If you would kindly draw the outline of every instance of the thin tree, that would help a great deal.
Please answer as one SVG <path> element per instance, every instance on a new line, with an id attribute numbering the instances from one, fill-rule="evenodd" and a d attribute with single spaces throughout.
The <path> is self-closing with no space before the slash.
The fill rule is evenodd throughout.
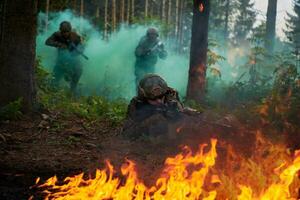
<path id="1" fill-rule="evenodd" d="M 268 0 L 267 18 L 266 25 L 266 30 L 265 43 L 265 47 L 269 53 L 273 53 L 274 48 L 274 44 L 276 32 L 276 24 L 277 6 L 277 0 Z"/>
<path id="2" fill-rule="evenodd" d="M 96 0 L 94 1 L 96 9 L 95 7 L 96 10 L 95 11 L 95 22 L 98 23 L 99 22 L 100 14 L 100 0 Z"/>
<path id="3" fill-rule="evenodd" d="M 171 19 L 172 7 L 172 0 L 169 0 L 168 3 L 168 11 L 167 24 L 169 25 L 171 23 Z"/>
<path id="4" fill-rule="evenodd" d="M 127 0 L 127 10 L 126 14 L 127 12 L 126 16 L 126 20 L 127 24 L 129 24 L 130 16 L 130 10 L 131 0 Z"/>
<path id="5" fill-rule="evenodd" d="M 112 26 L 112 32 L 116 30 L 116 0 L 112 0 L 112 11 L 111 15 L 112 13 L 111 17 L 112 19 L 111 18 L 112 22 L 111 24 Z"/>
<path id="6" fill-rule="evenodd" d="M 229 23 L 230 7 L 230 0 L 226 0 L 225 9 L 225 18 L 224 33 L 224 41 L 227 41 L 229 37 Z"/>
<path id="7" fill-rule="evenodd" d="M 104 11 L 104 28 L 103 35 L 103 39 L 106 40 L 108 39 L 108 0 L 105 0 Z"/>
<path id="8" fill-rule="evenodd" d="M 0 107 L 18 99 L 21 98 L 23 103 L 23 109 L 26 111 L 30 111 L 33 107 L 35 100 L 34 73 L 33 74 L 35 63 L 35 45 L 37 25 L 37 5 L 38 1 L 26 0 L 18 1 L 20 0 L 2 0 L 0 3 L 1 12 L 0 25 L 0 35 L 1 33 L 0 43 Z"/>
<path id="9" fill-rule="evenodd" d="M 48 30 L 48 28 L 49 20 L 48 22 L 49 16 L 49 10 L 50 4 L 50 0 L 46 0 L 46 5 L 45 16 L 46 14 L 45 19 L 45 32 L 49 31 Z"/>
<path id="10" fill-rule="evenodd" d="M 135 0 L 131 0 L 131 22 L 133 22 L 135 17 Z"/>
<path id="11" fill-rule="evenodd" d="M 72 3 L 72 8 L 76 13 L 77 11 L 77 0 L 73 0 Z"/>
<path id="12" fill-rule="evenodd" d="M 175 37 L 177 37 L 178 33 L 179 18 L 179 0 L 176 0 L 175 7 Z"/>
<path id="13" fill-rule="evenodd" d="M 161 19 L 162 21 L 166 21 L 166 11 L 165 13 L 166 9 L 166 0 L 161 0 Z"/>
<path id="14" fill-rule="evenodd" d="M 148 17 L 148 11 L 149 1 L 147 0 L 145 0 L 144 14 L 145 21 Z"/>
<path id="15" fill-rule="evenodd" d="M 208 27 L 210 7 L 210 0 L 194 0 L 193 5 L 193 11 L 192 32 L 191 45 L 190 58 L 189 75 L 187 93 L 187 99 L 196 101 L 196 102 L 200 103 L 204 100 L 206 84 L 206 71 L 207 67 L 206 64 L 207 60 L 208 40 Z"/>
<path id="16" fill-rule="evenodd" d="M 125 15 L 125 0 L 121 0 L 120 5 L 120 22 L 123 23 L 125 18 L 124 19 Z"/>
<path id="17" fill-rule="evenodd" d="M 184 22 L 183 13 L 184 9 L 185 1 L 182 0 L 180 3 L 179 10 L 179 26 L 178 24 L 179 29 L 179 33 L 177 38 L 178 52 L 180 53 L 182 49 L 183 36 L 184 32 L 183 34 L 184 29 L 183 24 L 184 23 L 183 20 Z"/>
<path id="18" fill-rule="evenodd" d="M 79 27 L 81 33 L 82 30 L 83 23 L 84 9 L 84 0 L 81 0 L 80 3 L 80 29 Z"/>

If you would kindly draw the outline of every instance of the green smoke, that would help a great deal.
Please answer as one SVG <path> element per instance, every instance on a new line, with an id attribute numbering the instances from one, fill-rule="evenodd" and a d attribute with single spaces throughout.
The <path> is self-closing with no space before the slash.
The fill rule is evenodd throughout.
<path id="1" fill-rule="evenodd" d="M 63 11 L 65 12 L 51 13 L 49 17 L 49 23 L 47 31 L 44 31 L 45 14 L 40 13 L 39 18 L 39 34 L 37 38 L 37 54 L 41 59 L 42 64 L 50 73 L 55 64 L 57 52 L 55 48 L 49 47 L 44 44 L 46 39 L 54 32 L 58 30 L 60 23 L 65 20 L 70 21 L 74 30 L 84 37 L 85 54 L 89 57 L 89 60 L 80 59 L 83 65 L 83 73 L 79 83 L 79 87 L 82 94 L 87 95 L 95 94 L 105 96 L 109 98 L 122 98 L 129 99 L 133 97 L 136 93 L 134 70 L 134 66 L 135 60 L 134 51 L 140 39 L 145 33 L 148 27 L 142 26 L 133 26 L 129 27 L 124 25 L 116 32 L 111 35 L 108 41 L 102 40 L 102 33 L 99 31 L 87 20 L 74 15 L 71 11 Z M 179 90 L 180 94 L 184 96 L 186 89 L 188 74 L 188 57 L 180 56 L 168 49 L 168 44 L 165 45 L 169 55 L 166 60 L 160 60 L 156 66 L 156 72 L 166 79 L 169 85 Z"/>

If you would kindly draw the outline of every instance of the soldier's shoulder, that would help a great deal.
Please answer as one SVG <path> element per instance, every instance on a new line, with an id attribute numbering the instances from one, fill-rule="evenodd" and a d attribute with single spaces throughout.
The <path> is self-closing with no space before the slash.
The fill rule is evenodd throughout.
<path id="1" fill-rule="evenodd" d="M 60 31 L 57 31 L 53 33 L 52 36 L 58 37 L 62 37 L 62 35 Z"/>
<path id="2" fill-rule="evenodd" d="M 173 88 L 169 87 L 167 89 L 166 95 L 176 97 L 178 97 L 179 94 L 178 91 Z"/>
<path id="3" fill-rule="evenodd" d="M 129 107 L 134 106 L 134 107 L 138 104 L 143 103 L 143 101 L 140 97 L 136 96 L 137 97 L 134 97 L 130 100 Z"/>

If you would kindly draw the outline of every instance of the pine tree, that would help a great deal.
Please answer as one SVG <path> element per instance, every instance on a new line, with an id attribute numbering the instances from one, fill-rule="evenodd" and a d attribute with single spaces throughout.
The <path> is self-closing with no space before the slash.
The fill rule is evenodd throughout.
<path id="1" fill-rule="evenodd" d="M 294 52 L 298 57 L 300 54 L 300 0 L 294 0 L 294 14 L 288 13 L 288 16 L 289 18 L 286 25 L 287 27 L 287 31 L 286 29 L 285 33 L 292 46 L 294 50 Z"/>
<path id="2" fill-rule="evenodd" d="M 225 16 L 225 6 L 226 1 L 222 0 L 212 0 L 211 3 L 211 7 L 215 9 L 212 9 L 210 14 L 209 23 L 210 36 L 215 36 L 219 33 L 223 31 L 224 22 Z"/>
<path id="3" fill-rule="evenodd" d="M 237 6 L 236 4 L 237 13 L 236 20 L 234 26 L 234 39 L 236 43 L 237 44 L 244 43 L 247 39 L 251 32 L 256 19 L 256 14 L 253 8 L 254 7 L 254 3 L 249 0 L 237 0 Z"/>

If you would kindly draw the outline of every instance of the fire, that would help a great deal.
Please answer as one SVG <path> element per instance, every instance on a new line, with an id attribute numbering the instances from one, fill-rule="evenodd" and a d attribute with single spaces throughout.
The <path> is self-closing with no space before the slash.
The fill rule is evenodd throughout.
<path id="1" fill-rule="evenodd" d="M 235 187 L 225 175 L 214 169 L 217 156 L 216 146 L 217 144 L 217 139 L 212 139 L 209 151 L 206 144 L 199 146 L 199 150 L 195 153 L 188 147 L 184 147 L 183 152 L 173 157 L 166 158 L 165 167 L 161 175 L 157 180 L 155 185 L 151 187 L 147 187 L 138 177 L 136 170 L 135 163 L 129 160 L 126 161 L 121 168 L 121 172 L 125 179 L 122 179 L 114 176 L 114 167 L 106 160 L 106 169 L 101 170 L 97 170 L 94 178 L 85 179 L 83 173 L 73 177 L 68 177 L 60 184 L 56 176 L 49 179 L 43 184 L 37 187 L 43 188 L 46 195 L 45 199 L 70 200 L 80 200 L 93 199 L 97 200 L 104 199 L 109 199 L 128 200 L 132 199 L 139 200 L 192 200 L 201 199 L 205 200 L 226 199 L 251 200 L 289 200 L 293 199 L 290 191 L 293 188 L 300 188 L 300 183 L 295 183 L 295 177 L 300 169 L 300 153 L 295 154 L 293 161 L 286 161 L 275 164 L 262 163 L 262 165 L 276 166 L 268 173 L 273 173 L 268 185 L 261 190 L 254 189 L 244 181 L 237 175 L 246 176 L 251 176 L 251 172 L 244 166 L 246 174 L 231 175 L 233 180 L 236 178 L 242 182 L 236 183 L 239 193 L 235 197 L 230 194 L 223 194 L 226 187 Z M 262 137 L 258 134 L 256 147 L 263 151 L 271 145 L 266 143 Z M 280 151 L 282 147 L 274 148 L 274 152 Z M 242 163 L 246 164 L 250 161 L 245 159 Z M 261 181 L 257 178 L 256 182 Z"/>
<path id="2" fill-rule="evenodd" d="M 199 7 L 199 11 L 202 12 L 204 11 L 204 7 L 203 3 L 200 3 Z"/>

